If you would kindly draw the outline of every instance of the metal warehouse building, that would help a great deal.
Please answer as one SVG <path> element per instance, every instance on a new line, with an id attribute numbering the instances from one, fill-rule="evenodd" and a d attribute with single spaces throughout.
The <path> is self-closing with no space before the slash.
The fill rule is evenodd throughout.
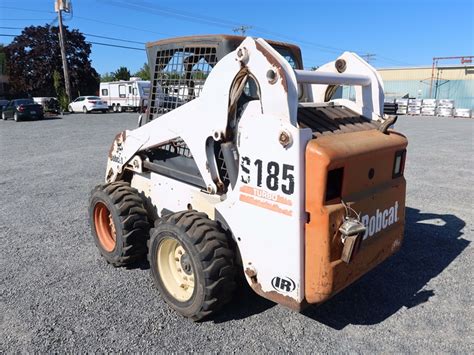
<path id="1" fill-rule="evenodd" d="M 460 108 L 474 109 L 474 65 L 464 65 L 462 66 L 438 66 L 432 72 L 432 67 L 414 67 L 378 69 L 384 83 L 385 93 L 386 98 L 391 99 L 401 98 L 436 99 L 450 99 L 455 100 L 455 107 Z"/>

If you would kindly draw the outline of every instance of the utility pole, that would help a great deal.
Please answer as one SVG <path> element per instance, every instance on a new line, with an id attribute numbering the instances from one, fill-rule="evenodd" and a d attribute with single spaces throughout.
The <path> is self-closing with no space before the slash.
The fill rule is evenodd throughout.
<path id="1" fill-rule="evenodd" d="M 55 10 L 58 14 L 59 30 L 59 40 L 62 60 L 66 94 L 68 98 L 68 102 L 70 102 L 72 98 L 71 93 L 69 74 L 68 66 L 67 61 L 65 43 L 65 39 L 62 21 L 62 11 L 69 12 L 70 10 L 70 4 L 68 0 L 55 0 Z"/>
<path id="2" fill-rule="evenodd" d="M 243 36 L 245 36 L 247 30 L 252 29 L 252 26 L 248 26 L 242 25 L 241 26 L 234 28 L 233 27 L 233 32 L 236 33 L 241 32 L 239 33 Z"/>
<path id="3" fill-rule="evenodd" d="M 359 56 L 363 59 L 368 63 L 370 64 L 371 61 L 376 59 L 375 58 L 376 54 L 366 53 L 368 54 L 361 55 Z"/>

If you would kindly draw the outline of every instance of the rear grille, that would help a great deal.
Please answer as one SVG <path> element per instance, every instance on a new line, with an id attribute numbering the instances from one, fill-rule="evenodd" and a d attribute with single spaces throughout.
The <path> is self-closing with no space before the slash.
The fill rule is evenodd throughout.
<path id="1" fill-rule="evenodd" d="M 301 105 L 298 109 L 298 122 L 301 128 L 310 128 L 313 132 L 313 137 L 316 138 L 323 135 L 338 134 L 377 129 L 380 123 L 371 120 L 343 106 L 306 107 Z"/>
<path id="2" fill-rule="evenodd" d="M 217 158 L 216 160 L 219 172 L 219 175 L 222 181 L 226 187 L 229 185 L 230 181 L 228 170 L 226 166 L 222 150 L 219 144 L 216 144 L 215 148 L 217 153 Z"/>

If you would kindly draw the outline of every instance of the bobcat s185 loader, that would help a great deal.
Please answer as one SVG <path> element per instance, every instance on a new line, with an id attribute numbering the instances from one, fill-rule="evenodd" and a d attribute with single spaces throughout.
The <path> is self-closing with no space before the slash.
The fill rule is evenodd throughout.
<path id="1" fill-rule="evenodd" d="M 170 39 L 148 44 L 147 49 L 152 82 L 147 113 L 136 129 L 118 133 L 110 149 L 104 183 L 93 190 L 90 201 L 90 221 L 96 244 L 104 258 L 113 265 L 120 266 L 148 257 L 154 283 L 167 303 L 184 316 L 197 320 L 208 316 L 229 301 L 236 287 L 236 277 L 242 273 L 253 290 L 263 297 L 296 310 L 327 300 L 373 268 L 400 248 L 404 232 L 405 189 L 404 168 L 407 140 L 404 136 L 390 129 L 397 117 L 383 115 L 383 83 L 374 69 L 355 54 L 347 52 L 315 71 L 304 71 L 299 48 L 294 45 L 246 37 L 212 35 Z M 354 93 L 353 100 L 334 98 L 347 89 Z"/>

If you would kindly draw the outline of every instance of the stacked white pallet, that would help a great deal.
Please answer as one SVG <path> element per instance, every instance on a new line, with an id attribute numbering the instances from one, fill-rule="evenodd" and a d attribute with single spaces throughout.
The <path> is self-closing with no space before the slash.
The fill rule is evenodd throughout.
<path id="1" fill-rule="evenodd" d="M 398 106 L 397 113 L 398 114 L 402 115 L 406 115 L 407 114 L 408 104 L 408 99 L 396 99 L 395 101 Z"/>
<path id="2" fill-rule="evenodd" d="M 408 109 L 407 113 L 410 115 L 420 115 L 421 113 L 421 109 L 423 101 L 422 99 L 409 99 L 408 104 Z"/>
<path id="3" fill-rule="evenodd" d="M 454 106 L 454 100 L 444 99 L 440 99 L 438 102 L 437 115 L 441 117 L 451 117 L 453 116 Z"/>
<path id="4" fill-rule="evenodd" d="M 467 118 L 471 118 L 472 112 L 470 109 L 456 108 L 454 111 L 454 116 L 456 117 Z"/>
<path id="5" fill-rule="evenodd" d="M 421 109 L 421 114 L 425 116 L 434 116 L 436 115 L 437 101 L 436 99 L 423 99 L 423 101 Z"/>

